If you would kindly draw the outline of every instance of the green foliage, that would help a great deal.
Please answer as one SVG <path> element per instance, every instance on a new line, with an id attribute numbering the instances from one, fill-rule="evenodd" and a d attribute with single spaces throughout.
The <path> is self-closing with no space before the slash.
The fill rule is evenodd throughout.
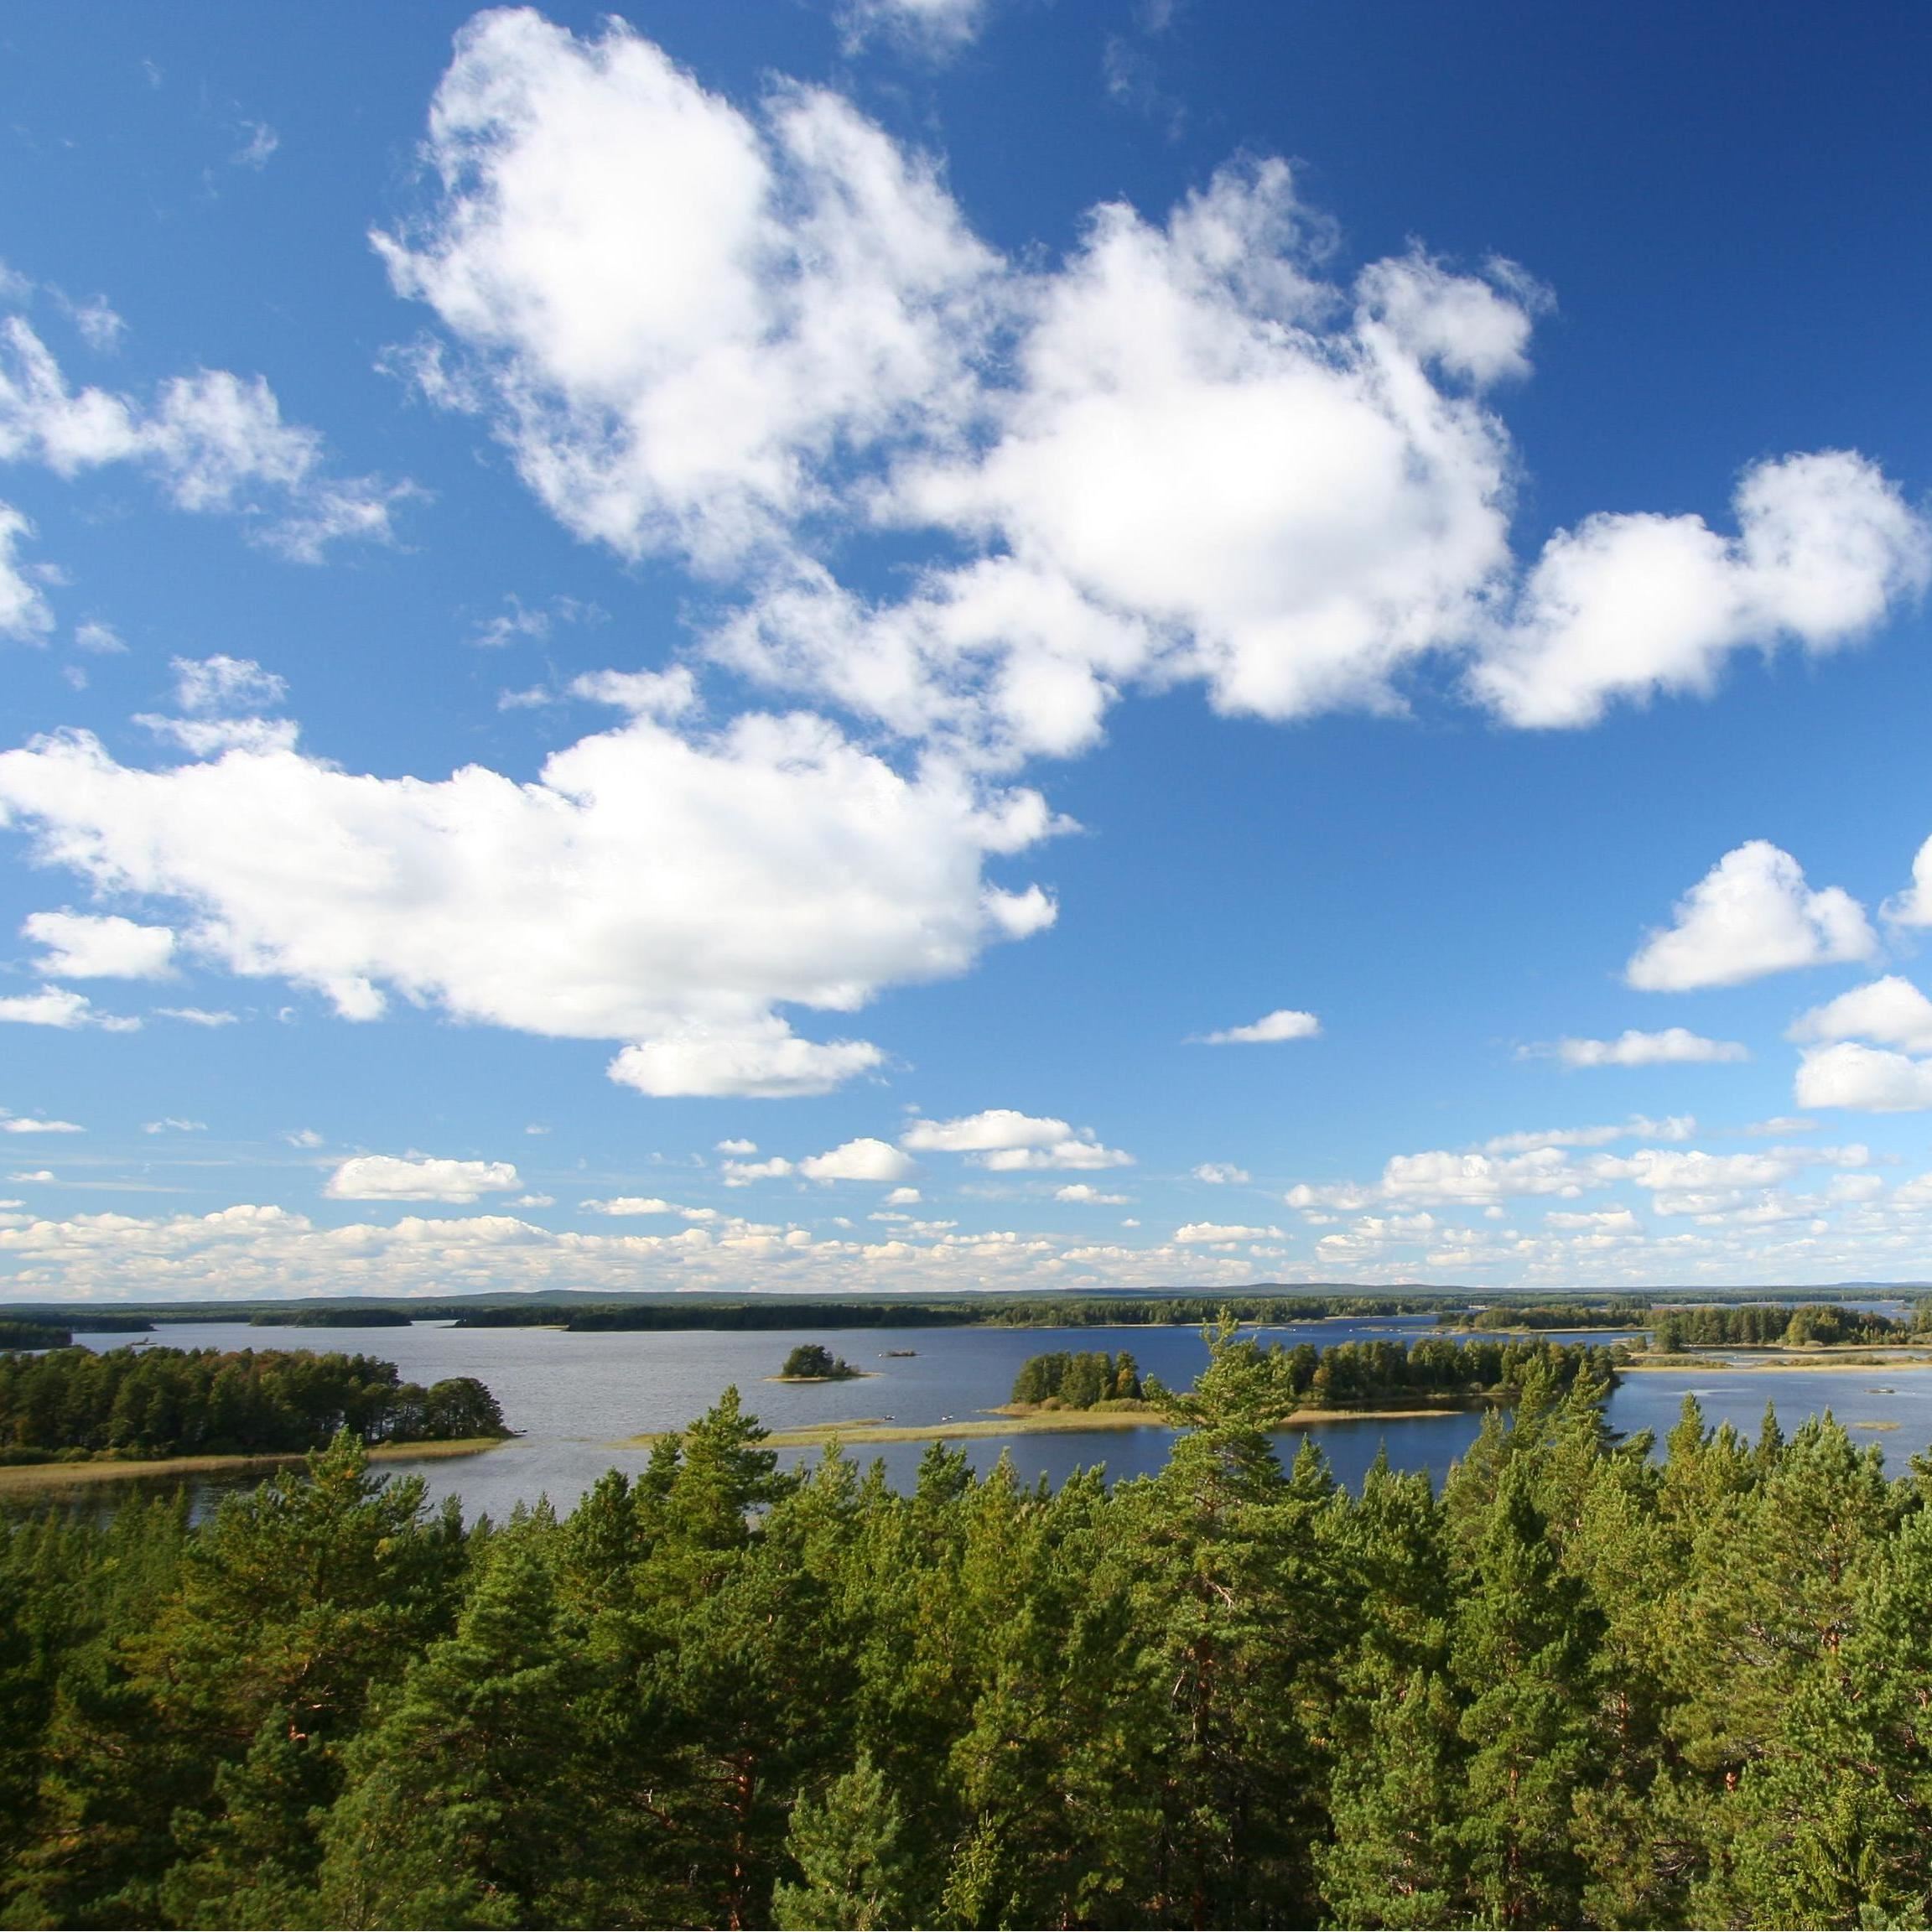
<path id="1" fill-rule="evenodd" d="M 1223 1310 L 1218 1326 L 1205 1331 L 1218 1351 L 1215 1373 L 1229 1384 L 1239 1376 L 1259 1425 L 1276 1422 L 1301 1409 L 1385 1404 L 1397 1399 L 1458 1400 L 1483 1396 L 1510 1400 L 1533 1374 L 1543 1375 L 1555 1390 L 1567 1389 L 1581 1379 L 1607 1391 L 1615 1385 L 1616 1372 L 1608 1350 L 1581 1345 L 1521 1341 L 1457 1343 L 1432 1336 L 1408 1344 L 1394 1340 L 1341 1343 L 1320 1350 L 1306 1342 L 1291 1348 L 1237 1338 L 1233 1314 Z M 1088 1409 L 1110 1400 L 1145 1399 L 1172 1405 L 1172 1398 L 1150 1377 L 1145 1383 L 1130 1353 L 1055 1352 L 1030 1358 L 1017 1375 L 1010 1400 L 1015 1405 Z M 1172 1410 L 1177 1419 L 1190 1420 L 1192 1414 L 1184 1399 Z"/>
<path id="2" fill-rule="evenodd" d="M 1438 1325 L 1468 1327 L 1483 1331 L 1522 1329 L 1561 1330 L 1643 1328 L 1649 1325 L 1652 1308 L 1647 1301 L 1616 1301 L 1603 1304 L 1571 1302 L 1531 1304 L 1505 1302 L 1487 1306 L 1465 1314 L 1446 1313 L 1437 1316 Z"/>
<path id="3" fill-rule="evenodd" d="M 72 1330 L 67 1327 L 8 1319 L 0 1321 L 0 1350 L 40 1350 L 70 1347 L 72 1342 Z"/>
<path id="4" fill-rule="evenodd" d="M 1904 1340 L 1909 1326 L 1875 1313 L 1831 1304 L 1805 1304 L 1794 1308 L 1770 1303 L 1726 1306 L 1711 1306 L 1654 1310 L 1654 1344 L 1665 1352 L 1722 1345 L 1834 1345 L 1849 1343 L 1880 1343 Z"/>
<path id="5" fill-rule="evenodd" d="M 823 1344 L 804 1343 L 791 1349 L 780 1371 L 781 1379 L 808 1379 L 835 1380 L 854 1379 L 863 1373 L 844 1359 L 835 1356 Z"/>
<path id="6" fill-rule="evenodd" d="M 1031 1357 L 1019 1371 L 1010 1399 L 1013 1404 L 1088 1410 L 1105 1401 L 1140 1400 L 1145 1391 L 1133 1355 L 1123 1350 L 1118 1356 L 1104 1352 L 1073 1353 L 1061 1352 Z"/>
<path id="7" fill-rule="evenodd" d="M 0 1926 L 1746 1926 L 1924 1924 L 1932 1914 L 1932 1466 L 1894 1482 L 1828 1417 L 1753 1441 L 1687 1406 L 1660 1459 L 1606 1430 L 1603 1353 L 1483 1341 L 1509 1390 L 1441 1493 L 1379 1462 L 1352 1498 L 1310 1446 L 1285 1467 L 1270 1428 L 1300 1370 L 1224 1325 L 1192 1389 L 1147 1391 L 1182 1432 L 1160 1475 L 1109 1487 L 1089 1472 L 1050 1490 L 936 1443 L 906 1495 L 837 1454 L 787 1474 L 734 1391 L 632 1477 L 612 1472 L 561 1519 L 547 1505 L 471 1528 L 424 1508 L 420 1484 L 384 1481 L 351 1437 L 196 1524 L 179 1499 L 91 1513 L 39 1509 L 0 1519 Z M 1121 1358 L 1067 1356 L 1057 1384 L 1120 1375 Z"/>
<path id="8" fill-rule="evenodd" d="M 318 1328 L 412 1326 L 413 1317 L 407 1310 L 381 1304 L 362 1306 L 351 1304 L 347 1306 L 299 1307 L 291 1310 L 262 1310 L 251 1316 L 250 1326 Z"/>
<path id="9" fill-rule="evenodd" d="M 0 1354 L 0 1459 L 33 1462 L 68 1453 L 156 1457 L 205 1453 L 299 1452 L 321 1447 L 342 1430 L 365 1442 L 448 1440 L 508 1434 L 493 1395 L 475 1378 L 451 1378 L 427 1389 L 401 1382 L 395 1365 L 368 1356 L 306 1352 L 180 1350 L 128 1347 L 100 1353 L 66 1348 L 44 1355 Z"/>

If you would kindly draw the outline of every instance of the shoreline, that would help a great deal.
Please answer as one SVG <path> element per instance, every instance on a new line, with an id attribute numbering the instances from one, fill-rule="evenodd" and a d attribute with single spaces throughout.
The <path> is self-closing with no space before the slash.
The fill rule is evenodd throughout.
<path id="1" fill-rule="evenodd" d="M 0 1496 L 84 1484 L 177 1475 L 191 1476 L 259 1469 L 265 1473 L 304 1462 L 309 1452 L 290 1452 L 253 1454 L 201 1455 L 137 1460 L 103 1459 L 0 1465 Z M 514 1438 L 481 1437 L 404 1444 L 382 1444 L 368 1446 L 367 1454 L 371 1463 L 445 1459 L 482 1454 Z"/>
<path id="2" fill-rule="evenodd" d="M 1106 1433 L 1145 1428 L 1176 1428 L 1152 1410 L 1061 1410 L 1016 1415 L 986 1411 L 975 1419 L 958 1419 L 918 1426 L 871 1417 L 773 1431 L 764 1440 L 762 1446 L 777 1450 L 823 1447 L 834 1441 L 850 1446 L 948 1440 L 998 1439 L 1017 1435 Z M 1436 1419 L 1479 1412 L 1485 1405 L 1478 1401 L 1452 1406 L 1299 1410 L 1271 1424 L 1271 1431 L 1301 1430 L 1322 1424 Z M 679 1432 L 657 1431 L 623 1439 L 614 1446 L 648 1447 Z"/>
<path id="3" fill-rule="evenodd" d="M 1932 1354 L 1903 1358 L 1867 1354 L 1854 1355 L 1791 1356 L 1742 1362 L 1692 1356 L 1630 1361 L 1619 1364 L 1620 1373 L 1758 1374 L 1795 1372 L 1833 1373 L 1917 1372 L 1932 1369 Z"/>

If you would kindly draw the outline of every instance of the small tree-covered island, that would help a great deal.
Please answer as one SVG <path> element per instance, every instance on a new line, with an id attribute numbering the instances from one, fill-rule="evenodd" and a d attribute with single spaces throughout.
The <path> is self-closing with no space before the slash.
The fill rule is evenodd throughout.
<path id="1" fill-rule="evenodd" d="M 856 1379 L 866 1373 L 820 1344 L 806 1343 L 790 1350 L 775 1380 L 792 1382 L 823 1382 Z"/>
<path id="2" fill-rule="evenodd" d="M 1370 1414 L 1393 1407 L 1451 1408 L 1513 1400 L 1532 1374 L 1561 1391 L 1583 1375 L 1598 1380 L 1607 1390 L 1617 1385 L 1618 1353 L 1608 1348 L 1521 1340 L 1457 1342 L 1431 1337 L 1416 1342 L 1383 1341 L 1340 1343 L 1328 1347 L 1244 1344 L 1252 1364 L 1254 1400 L 1275 1425 L 1324 1412 Z M 1060 1410 L 1188 1420 L 1187 1399 L 1166 1389 L 1155 1376 L 1142 1377 L 1131 1353 L 1048 1353 L 1029 1358 L 1018 1373 L 1005 1414 L 1021 1418 Z M 1237 1331 L 1224 1317 L 1211 1345 L 1230 1346 Z"/>
<path id="3" fill-rule="evenodd" d="M 421 1483 L 374 1476 L 354 1435 L 197 1521 L 182 1499 L 7 1516 L 0 1563 L 0 1923 L 18 1926 L 1748 1926 L 1924 1924 L 1932 1908 L 1932 1464 L 1893 1480 L 1829 1417 L 1747 1438 L 1686 1403 L 1666 1443 L 1611 1434 L 1601 1354 L 1526 1344 L 1511 1386 L 1442 1488 L 1379 1462 L 1350 1494 L 1311 1443 L 1285 1464 L 1277 1453 L 1284 1358 L 1223 1332 L 1193 1389 L 1169 1399 L 1179 1433 L 1161 1473 L 1110 1485 L 1090 1471 L 1051 1489 L 934 1443 L 906 1493 L 837 1451 L 787 1473 L 734 1391 L 630 1476 L 613 1470 L 567 1514 L 540 1504 L 497 1523 L 425 1509 Z M 1104 1375 L 1090 1355 L 1057 1380 L 1062 1400 Z"/>

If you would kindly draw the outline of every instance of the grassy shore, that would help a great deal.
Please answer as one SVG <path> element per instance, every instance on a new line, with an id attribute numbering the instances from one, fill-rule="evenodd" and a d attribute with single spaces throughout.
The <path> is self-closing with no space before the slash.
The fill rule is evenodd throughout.
<path id="1" fill-rule="evenodd" d="M 820 1376 L 787 1376 L 781 1374 L 767 1376 L 761 1379 L 765 1383 L 787 1385 L 804 1385 L 839 1383 L 875 1376 L 884 1372 L 854 1368 L 845 1374 Z"/>
<path id="2" fill-rule="evenodd" d="M 979 1418 L 952 1420 L 926 1425 L 909 1425 L 883 1418 L 863 1418 L 771 1431 L 766 1446 L 776 1449 L 822 1447 L 835 1441 L 848 1446 L 949 1440 L 999 1439 L 1024 1434 L 1090 1433 L 1169 1426 L 1157 1411 L 1146 1405 L 1117 1405 L 1097 1410 L 1007 1408 L 983 1412 Z M 1283 1430 L 1349 1421 L 1417 1420 L 1467 1412 L 1479 1403 L 1459 1403 L 1423 1407 L 1300 1410 L 1283 1417 L 1273 1426 Z M 676 1431 L 658 1431 L 626 1438 L 621 1446 L 648 1447 Z"/>
<path id="3" fill-rule="evenodd" d="M 1932 1368 L 1932 1354 L 1892 1355 L 1859 1350 L 1840 1352 L 1821 1349 L 1816 1353 L 1767 1356 L 1763 1359 L 1740 1361 L 1694 1355 L 1657 1355 L 1635 1358 L 1620 1365 L 1626 1373 L 1716 1373 L 1841 1372 L 1882 1370 L 1914 1371 Z"/>
<path id="4" fill-rule="evenodd" d="M 0 1495 L 25 1493 L 123 1479 L 260 1471 L 265 1474 L 276 1468 L 299 1464 L 306 1459 L 304 1452 L 250 1455 L 205 1455 L 141 1460 L 107 1458 L 0 1466 Z M 472 1456 L 501 1446 L 506 1438 L 480 1438 L 371 1446 L 367 1453 L 371 1462 L 412 1461 Z"/>

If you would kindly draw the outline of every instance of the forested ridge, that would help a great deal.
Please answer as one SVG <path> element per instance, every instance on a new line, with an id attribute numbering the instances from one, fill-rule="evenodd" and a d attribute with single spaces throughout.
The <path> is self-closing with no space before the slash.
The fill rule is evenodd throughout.
<path id="1" fill-rule="evenodd" d="M 1270 1404 L 1264 1420 L 1279 1422 L 1299 1410 L 1393 1404 L 1402 1400 L 1460 1401 L 1484 1397 L 1509 1401 L 1532 1375 L 1560 1394 L 1581 1375 L 1610 1390 L 1618 1384 L 1618 1353 L 1608 1347 L 1524 1339 L 1457 1341 L 1427 1336 L 1417 1340 L 1378 1339 L 1317 1346 L 1252 1343 L 1254 1389 Z M 1029 1358 L 1017 1374 L 1010 1400 L 1013 1405 L 1088 1409 L 1110 1403 L 1147 1401 L 1166 1409 L 1176 1400 L 1155 1376 L 1142 1379 L 1131 1353 L 1056 1351 Z M 1232 1324 L 1223 1323 L 1220 1339 L 1232 1341 Z"/>
<path id="2" fill-rule="evenodd" d="M 321 1447 L 342 1430 L 366 1443 L 446 1440 L 508 1434 L 495 1397 L 475 1378 L 450 1378 L 428 1388 L 402 1381 L 395 1364 L 368 1356 L 306 1351 L 190 1351 L 147 1346 L 96 1353 L 68 1347 L 39 1354 L 0 1353 L 0 1461 L 20 1463 L 73 1456 L 169 1457 L 202 1454 L 297 1452 Z"/>
<path id="3" fill-rule="evenodd" d="M 978 1327 L 1197 1326 L 1229 1314 L 1239 1321 L 1269 1322 L 1388 1317 L 1432 1310 L 1441 1305 L 1441 1296 L 1331 1296 L 1259 1292 L 1195 1296 L 1020 1297 L 987 1293 L 943 1301 L 800 1301 L 788 1297 L 706 1304 L 693 1299 L 670 1304 L 631 1303 L 566 1308 L 538 1304 L 472 1309 L 457 1315 L 455 1326 L 465 1327 L 560 1325 L 576 1332 L 814 1328 Z"/>
<path id="4" fill-rule="evenodd" d="M 420 1485 L 371 1479 L 351 1441 L 190 1528 L 179 1506 L 13 1518 L 0 1550 L 0 1919 L 13 1925 L 1850 1925 L 1924 1923 L 1932 1896 L 1932 1467 L 1892 1480 L 1829 1419 L 1753 1441 L 1704 1426 L 1692 1401 L 1659 1463 L 1648 1440 L 1613 1441 L 1588 1363 L 1564 1393 L 1534 1367 L 1443 1488 L 1379 1465 L 1353 1498 L 1310 1446 L 1284 1468 L 1263 1426 L 1279 1394 L 1264 1351 L 1223 1340 L 1163 1473 L 1109 1487 L 1088 1473 L 1051 1493 L 934 1446 L 908 1496 L 838 1455 L 787 1478 L 732 1394 L 631 1481 L 613 1472 L 561 1520 L 544 1508 L 475 1530 L 422 1508 Z"/>

